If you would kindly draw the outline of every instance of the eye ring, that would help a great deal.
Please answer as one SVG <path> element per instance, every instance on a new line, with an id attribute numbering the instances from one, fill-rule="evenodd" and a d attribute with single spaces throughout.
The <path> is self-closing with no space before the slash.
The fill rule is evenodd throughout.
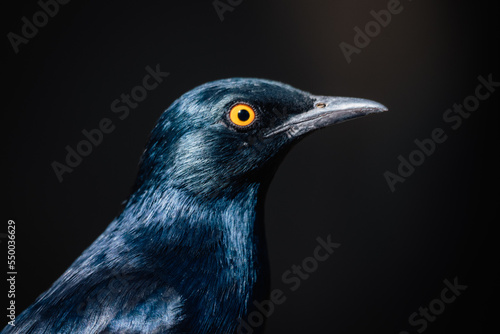
<path id="1" fill-rule="evenodd" d="M 252 124 L 256 118 L 256 114 L 253 108 L 246 104 L 242 103 L 238 103 L 231 108 L 229 114 L 229 119 L 233 125 L 241 127 L 246 127 Z"/>

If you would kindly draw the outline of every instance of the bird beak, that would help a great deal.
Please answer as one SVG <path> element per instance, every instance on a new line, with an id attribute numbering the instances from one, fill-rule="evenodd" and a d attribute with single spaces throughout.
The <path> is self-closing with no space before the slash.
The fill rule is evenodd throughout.
<path id="1" fill-rule="evenodd" d="M 267 138 L 284 132 L 290 137 L 295 138 L 315 130 L 331 125 L 370 114 L 383 112 L 388 110 L 385 106 L 377 102 L 365 99 L 358 98 L 338 97 L 315 96 L 314 108 L 305 112 L 292 116 L 283 123 L 265 133 L 263 137 Z"/>

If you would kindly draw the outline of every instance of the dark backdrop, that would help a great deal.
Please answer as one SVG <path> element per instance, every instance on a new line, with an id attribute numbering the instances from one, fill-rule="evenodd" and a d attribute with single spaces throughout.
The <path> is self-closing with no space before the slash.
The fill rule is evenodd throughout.
<path id="1" fill-rule="evenodd" d="M 292 150 L 278 171 L 268 193 L 266 218 L 273 287 L 285 290 L 287 299 L 268 320 L 267 333 L 382 333 L 417 332 L 408 324 L 408 316 L 441 295 L 445 279 L 469 286 L 427 329 L 427 333 L 448 333 L 461 329 L 471 333 L 483 332 L 493 319 L 492 307 L 499 303 L 490 296 L 498 288 L 492 272 L 495 265 L 490 225 L 498 220 L 496 210 L 495 134 L 492 117 L 498 110 L 498 91 L 481 103 L 478 109 L 454 132 L 442 119 L 444 111 L 474 94 L 479 75 L 500 81 L 496 64 L 498 41 L 492 8 L 478 2 L 458 5 L 456 1 L 402 0 L 403 10 L 348 63 L 338 45 L 342 42 L 353 44 L 355 26 L 362 27 L 373 19 L 371 12 L 387 8 L 388 1 L 243 1 L 225 14 L 222 22 L 211 1 L 72 1 L 62 7 L 16 55 L 7 37 L 8 32 L 21 33 L 23 15 L 30 19 L 41 7 L 33 0 L 15 6 L 4 4 L 4 66 L 7 71 L 3 113 L 4 150 L 3 233 L 10 218 L 15 220 L 17 228 L 17 308 L 20 312 L 52 284 L 118 213 L 134 181 L 138 162 L 149 133 L 163 110 L 184 92 L 207 81 L 237 76 L 266 78 L 281 81 L 319 95 L 355 96 L 376 100 L 389 106 L 390 112 L 327 128 L 307 137 Z M 81 130 L 96 128 L 102 118 L 110 118 L 116 127 L 60 184 L 50 164 L 64 161 L 66 144 L 74 148 L 83 137 Z M 429 138 L 434 128 L 442 128 L 449 137 L 392 193 L 384 177 L 384 171 L 397 172 L 399 155 L 406 157 L 417 148 L 413 140 Z M 292 293 L 280 278 L 283 272 L 312 254 L 317 238 L 329 236 L 342 246 Z M 142 82 L 147 65 L 171 73 L 124 121 L 111 111 L 110 103 Z"/>

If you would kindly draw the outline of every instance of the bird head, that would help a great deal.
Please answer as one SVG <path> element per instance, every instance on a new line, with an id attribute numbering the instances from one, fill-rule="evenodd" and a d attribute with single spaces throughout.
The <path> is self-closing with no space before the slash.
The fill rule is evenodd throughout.
<path id="1" fill-rule="evenodd" d="M 145 185 L 162 183 L 176 188 L 183 189 L 193 194 L 212 197 L 233 194 L 250 183 L 258 183 L 270 179 L 279 160 L 294 142 L 315 130 L 337 123 L 369 114 L 385 111 L 386 107 L 374 101 L 355 98 L 316 96 L 281 83 L 267 80 L 239 78 L 233 78 L 206 83 L 186 93 L 174 102 L 162 115 L 153 131 L 142 159 L 136 188 Z"/>

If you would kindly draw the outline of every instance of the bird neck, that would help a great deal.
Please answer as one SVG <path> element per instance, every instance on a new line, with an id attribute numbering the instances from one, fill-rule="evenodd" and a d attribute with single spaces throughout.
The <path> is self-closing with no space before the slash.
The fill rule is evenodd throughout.
<path id="1" fill-rule="evenodd" d="M 134 193 L 129 200 L 119 220 L 124 224 L 121 228 L 130 229 L 133 233 L 141 231 L 148 233 L 152 231 L 161 232 L 157 241 L 167 245 L 173 243 L 177 245 L 183 245 L 195 248 L 208 246 L 213 247 L 212 242 L 221 237 L 230 238 L 226 242 L 240 243 L 244 241 L 252 241 L 254 237 L 262 233 L 261 227 L 263 207 L 263 201 L 260 183 L 248 183 L 232 193 L 223 192 L 218 196 L 199 196 L 181 189 L 167 186 L 151 187 L 145 187 Z"/>
<path id="2" fill-rule="evenodd" d="M 135 194 L 129 201 L 121 217 L 132 240 L 126 243 L 132 246 L 131 251 L 143 254 L 145 259 L 152 258 L 151 265 L 156 266 L 156 270 L 165 272 L 172 285 L 182 294 L 187 295 L 191 294 L 194 286 L 205 293 L 189 298 L 193 309 L 204 304 L 204 308 L 194 312 L 207 312 L 224 315 L 228 324 L 248 313 L 253 301 L 267 295 L 268 291 L 268 266 L 262 215 L 263 198 L 260 194 L 260 184 L 252 183 L 243 188 L 233 196 L 225 196 L 210 198 L 194 196 L 180 189 L 166 187 L 165 189 L 145 189 Z"/>

